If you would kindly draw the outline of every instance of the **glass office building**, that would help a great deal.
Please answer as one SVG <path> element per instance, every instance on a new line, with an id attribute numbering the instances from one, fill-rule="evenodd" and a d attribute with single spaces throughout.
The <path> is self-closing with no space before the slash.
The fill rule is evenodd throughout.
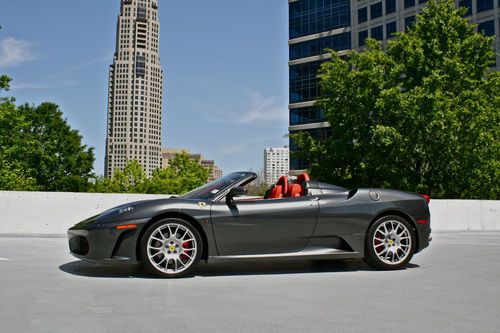
<path id="1" fill-rule="evenodd" d="M 341 55 L 352 49 L 363 48 L 367 36 L 383 41 L 392 38 L 392 34 L 399 31 L 404 31 L 415 22 L 416 15 L 425 4 L 426 0 L 324 0 L 289 0 L 289 134 L 299 131 L 306 131 L 318 139 L 326 139 L 331 133 L 330 125 L 326 120 L 324 111 L 314 106 L 319 93 L 317 74 L 320 65 L 331 57 L 324 49 L 334 49 Z M 496 70 L 500 70 L 500 25 L 499 20 L 500 0 L 459 0 L 457 6 L 467 7 L 469 11 L 467 15 L 471 22 L 478 25 L 477 29 L 490 37 L 496 35 L 495 44 L 497 52 Z M 299 149 L 291 138 L 290 143 L 290 167 L 291 173 L 308 168 L 308 161 L 292 155 Z"/>

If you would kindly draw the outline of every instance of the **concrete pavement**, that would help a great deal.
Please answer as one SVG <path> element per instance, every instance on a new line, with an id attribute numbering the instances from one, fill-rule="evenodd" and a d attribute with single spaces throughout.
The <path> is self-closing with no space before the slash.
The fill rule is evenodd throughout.
<path id="1" fill-rule="evenodd" d="M 434 233 L 431 247 L 415 256 L 407 269 L 399 271 L 374 271 L 361 261 L 246 262 L 234 263 L 200 264 L 196 277 L 180 279 L 157 279 L 147 274 L 140 266 L 120 267 L 97 266 L 79 261 L 69 255 L 66 240 L 62 238 L 12 238 L 0 237 L 0 332 L 183 332 L 389 332 L 499 332 L 500 325 L 500 232 L 465 232 L 461 233 Z"/>

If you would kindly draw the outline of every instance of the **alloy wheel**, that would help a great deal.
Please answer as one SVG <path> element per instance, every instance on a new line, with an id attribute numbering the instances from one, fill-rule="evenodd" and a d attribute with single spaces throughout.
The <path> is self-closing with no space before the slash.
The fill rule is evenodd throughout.
<path id="1" fill-rule="evenodd" d="M 159 226 L 151 233 L 147 241 L 147 257 L 153 267 L 162 273 L 172 275 L 178 274 L 188 269 L 196 260 L 198 252 L 198 245 L 194 233 L 184 225 L 176 223 L 168 223 Z"/>
<path id="2" fill-rule="evenodd" d="M 372 244 L 375 253 L 382 262 L 389 265 L 397 265 L 404 261 L 410 254 L 412 247 L 412 238 L 409 230 L 407 226 L 399 221 L 393 220 L 387 220 L 380 224 L 377 228 L 374 234 Z"/>

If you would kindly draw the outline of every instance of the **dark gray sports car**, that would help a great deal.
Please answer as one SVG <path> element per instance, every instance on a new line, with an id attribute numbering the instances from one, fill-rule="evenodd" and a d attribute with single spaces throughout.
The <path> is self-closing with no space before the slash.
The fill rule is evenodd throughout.
<path id="1" fill-rule="evenodd" d="M 88 261 L 103 264 L 141 261 L 150 272 L 163 277 L 180 277 L 192 272 L 199 260 L 262 259 L 307 259 L 364 258 L 367 263 L 378 269 L 398 269 L 404 267 L 416 253 L 427 247 L 431 239 L 430 216 L 428 205 L 429 196 L 384 189 L 349 189 L 310 180 L 307 174 L 301 174 L 294 183 L 289 183 L 287 177 L 283 177 L 261 198 L 242 197 L 246 194 L 245 186 L 257 178 L 257 174 L 250 172 L 236 172 L 202 186 L 182 196 L 130 203 L 106 211 L 79 223 L 68 230 L 69 247 L 72 254 L 78 258 Z"/>

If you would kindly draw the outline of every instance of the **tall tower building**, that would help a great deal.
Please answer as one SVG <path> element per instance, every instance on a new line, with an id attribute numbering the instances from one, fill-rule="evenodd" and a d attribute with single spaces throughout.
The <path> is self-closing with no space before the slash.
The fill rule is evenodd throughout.
<path id="1" fill-rule="evenodd" d="M 147 175 L 151 177 L 153 170 L 161 167 L 162 161 L 161 153 L 163 74 L 160 64 L 159 49 L 159 42 L 160 26 L 158 14 L 158 0 L 121 0 L 121 6 L 117 24 L 116 47 L 113 62 L 109 71 L 109 86 L 105 167 L 104 173 L 106 177 L 112 177 L 115 169 L 123 169 L 128 160 L 137 160 L 142 165 Z"/>
<path id="2" fill-rule="evenodd" d="M 314 104 L 320 94 L 317 75 L 320 65 L 331 57 L 327 49 L 336 50 L 342 56 L 352 49 L 362 49 L 365 45 L 365 38 L 370 37 L 385 42 L 394 37 L 394 32 L 403 32 L 416 21 L 416 16 L 424 7 L 427 0 L 288 0 L 289 4 L 289 117 L 289 133 L 293 134 L 303 130 L 321 141 L 331 135 L 331 129 L 323 111 Z M 477 30 L 488 36 L 495 36 L 495 45 L 497 54 L 495 71 L 500 69 L 500 1 L 488 0 L 456 0 L 457 6 L 468 8 L 466 16 L 472 24 L 477 24 Z M 309 167 L 308 161 L 298 157 L 292 157 L 290 165 L 291 173 L 297 173 Z M 290 139 L 290 152 L 296 152 L 299 147 Z"/>

